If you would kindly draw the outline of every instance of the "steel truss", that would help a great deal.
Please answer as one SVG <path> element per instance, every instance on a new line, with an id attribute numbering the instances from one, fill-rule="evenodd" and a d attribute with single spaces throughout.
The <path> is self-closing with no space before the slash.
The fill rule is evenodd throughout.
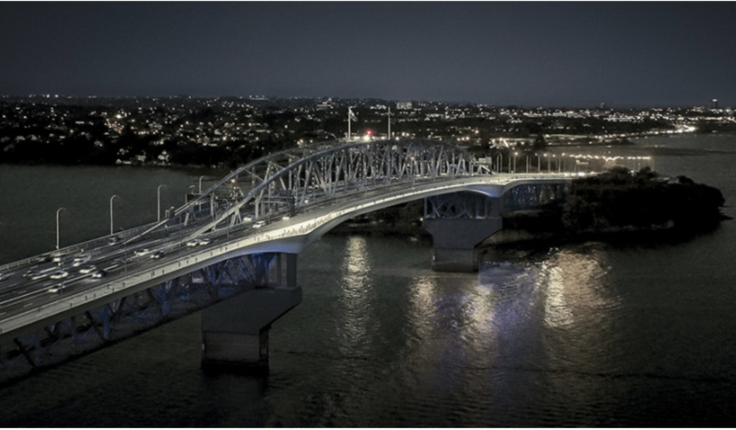
<path id="1" fill-rule="evenodd" d="M 45 369 L 112 344 L 170 321 L 202 309 L 215 303 L 252 289 L 272 286 L 274 263 L 279 254 L 265 253 L 229 259 L 116 300 L 95 309 L 91 309 L 0 345 L 0 383 L 6 383 L 36 371 Z"/>
<path id="2" fill-rule="evenodd" d="M 517 186 L 504 193 L 500 199 L 487 197 L 481 194 L 470 192 L 463 192 L 451 193 L 429 197 L 425 199 L 424 219 L 485 219 L 491 216 L 499 216 L 501 212 L 506 213 L 522 210 L 535 209 L 554 202 L 562 201 L 567 194 L 568 184 L 526 184 Z M 494 208 L 494 204 L 500 206 Z"/>
<path id="3" fill-rule="evenodd" d="M 562 201 L 567 194 L 568 184 L 527 184 L 514 187 L 503 195 L 503 210 L 506 212 L 511 212 L 519 210 L 533 209 L 538 208 L 556 201 Z"/>
<path id="4" fill-rule="evenodd" d="M 209 204 L 211 220 L 189 236 L 193 238 L 212 230 L 296 213 L 303 208 L 321 201 L 403 181 L 413 181 L 460 175 L 489 174 L 489 170 L 478 163 L 475 157 L 456 145 L 440 141 L 428 140 L 383 141 L 345 143 L 338 141 L 312 145 L 284 151 L 257 160 L 234 171 L 187 204 L 177 210 L 176 215 L 193 212 L 194 208 Z M 153 227 L 149 232 L 166 222 Z"/>
<path id="5" fill-rule="evenodd" d="M 493 199 L 481 194 L 470 192 L 457 192 L 429 197 L 425 199 L 424 219 L 485 219 L 491 216 L 491 211 L 493 203 L 498 204 L 499 199 Z"/>

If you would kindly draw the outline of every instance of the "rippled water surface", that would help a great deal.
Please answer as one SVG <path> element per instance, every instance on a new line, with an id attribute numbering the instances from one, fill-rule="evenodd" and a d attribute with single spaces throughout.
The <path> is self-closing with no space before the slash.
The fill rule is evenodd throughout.
<path id="1" fill-rule="evenodd" d="M 736 230 L 732 220 L 711 233 L 675 243 L 602 244 L 593 242 L 541 250 L 503 261 L 486 261 L 477 274 L 438 273 L 430 270 L 431 244 L 420 240 L 358 236 L 326 236 L 299 256 L 299 283 L 304 287 L 304 302 L 273 325 L 270 335 L 271 369 L 267 378 L 225 373 L 204 373 L 200 368 L 200 314 L 193 315 L 0 390 L 0 426 L 246 427 L 250 426 L 429 427 L 645 426 L 692 427 L 736 425 L 732 404 L 736 396 Z M 694 155 L 663 155 L 656 160 L 659 171 L 684 175 L 721 188 L 729 203 L 736 202 L 735 139 L 722 136 L 661 139 L 654 144 L 694 149 Z M 18 176 L 58 174 L 57 167 L 27 167 L 14 171 Z M 177 172 L 183 190 L 197 179 L 198 173 Z M 35 228 L 32 222 L 11 217 L 0 221 L 20 225 L 12 231 Z M 641 146 L 654 146 L 649 138 Z M 736 216 L 730 207 L 723 212 Z"/>

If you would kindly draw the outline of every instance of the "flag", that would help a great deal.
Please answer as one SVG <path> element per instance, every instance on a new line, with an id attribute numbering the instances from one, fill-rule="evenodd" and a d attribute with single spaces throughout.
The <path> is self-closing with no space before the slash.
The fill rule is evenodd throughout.
<path id="1" fill-rule="evenodd" d="M 353 112 L 351 108 L 350 107 L 348 113 L 349 121 L 353 121 L 356 122 L 358 121 L 357 117 Z"/>

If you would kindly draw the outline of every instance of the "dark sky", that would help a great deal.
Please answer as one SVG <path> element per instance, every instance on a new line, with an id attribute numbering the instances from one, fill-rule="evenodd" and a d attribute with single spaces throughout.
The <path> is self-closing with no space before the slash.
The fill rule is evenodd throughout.
<path id="1" fill-rule="evenodd" d="M 319 96 L 474 102 L 500 105 L 585 107 L 605 102 L 611 107 L 708 106 L 712 98 L 719 98 L 721 106 L 736 106 L 736 2 L 655 3 L 548 3 L 329 2 L 123 3 L 18 3 L 0 2 L 0 94 L 126 95 L 267 96 L 300 97 Z"/>

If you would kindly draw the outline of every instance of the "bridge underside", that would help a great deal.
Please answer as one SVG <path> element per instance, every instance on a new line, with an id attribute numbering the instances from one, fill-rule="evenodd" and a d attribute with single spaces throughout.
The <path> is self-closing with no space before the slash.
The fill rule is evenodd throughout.
<path id="1" fill-rule="evenodd" d="M 296 254 L 261 253 L 232 258 L 197 270 L 189 274 L 170 279 L 160 284 L 118 299 L 104 305 L 70 316 L 27 334 L 0 343 L 0 385 L 54 366 L 118 342 L 145 331 L 203 309 L 203 347 L 214 315 L 224 315 L 223 310 L 229 313 L 228 323 L 232 328 L 224 328 L 221 323 L 218 329 L 220 333 L 254 332 L 259 336 L 256 349 L 261 352 L 253 359 L 252 351 L 240 355 L 240 363 L 249 366 L 267 365 L 268 329 L 278 317 L 301 302 L 301 290 L 296 284 Z M 214 361 L 203 348 L 203 364 Z M 241 308 L 242 303 L 249 303 L 250 309 Z M 252 318 L 255 312 L 260 318 Z M 213 306 L 213 312 L 206 309 Z M 279 313 L 273 309 L 283 309 Z M 236 346 L 232 349 L 244 348 Z"/>
<path id="2" fill-rule="evenodd" d="M 503 216 L 514 211 L 538 208 L 554 201 L 563 199 L 566 192 L 566 184 L 546 184 L 544 185 L 523 185 L 510 189 L 500 197 L 491 197 L 475 192 L 459 192 L 426 198 L 423 226 L 433 237 L 433 255 L 432 268 L 437 271 L 458 272 L 477 271 L 479 266 L 479 254 L 478 245 L 485 240 L 503 229 Z"/>
<path id="3" fill-rule="evenodd" d="M 433 253 L 432 268 L 437 271 L 475 271 L 479 267 L 477 245 L 485 239 L 502 229 L 501 206 L 501 199 L 487 197 L 480 194 L 469 192 L 460 192 L 426 198 L 423 226 L 433 237 Z"/>

